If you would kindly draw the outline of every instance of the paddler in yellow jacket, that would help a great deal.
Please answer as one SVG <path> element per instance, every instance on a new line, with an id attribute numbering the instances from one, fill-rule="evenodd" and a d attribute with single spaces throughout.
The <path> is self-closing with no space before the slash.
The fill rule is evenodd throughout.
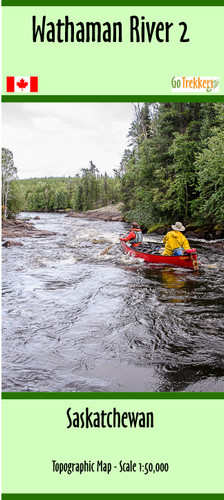
<path id="1" fill-rule="evenodd" d="M 171 226 L 173 230 L 168 232 L 165 236 L 163 240 L 163 243 L 165 243 L 165 248 L 162 254 L 163 255 L 181 255 L 185 252 L 183 251 L 190 248 L 189 243 L 185 236 L 182 233 L 185 229 L 181 222 L 176 222 L 175 224 Z"/>

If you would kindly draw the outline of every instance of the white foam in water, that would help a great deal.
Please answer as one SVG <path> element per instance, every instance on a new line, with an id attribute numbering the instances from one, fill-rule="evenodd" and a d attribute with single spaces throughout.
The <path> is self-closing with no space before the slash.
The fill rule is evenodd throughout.
<path id="1" fill-rule="evenodd" d="M 133 264 L 144 265 L 144 260 L 140 258 L 136 258 L 131 256 L 127 254 L 126 255 L 122 255 L 120 259 L 122 263 L 129 264 Z"/>
<path id="2" fill-rule="evenodd" d="M 72 265 L 76 263 L 77 262 L 77 258 L 73 255 L 71 256 L 63 259 L 56 259 L 54 260 L 45 258 L 39 259 L 39 264 L 49 265 L 62 265 L 67 264 Z"/>
<path id="3" fill-rule="evenodd" d="M 70 257 L 66 259 L 62 260 L 59 261 L 59 264 L 67 264 L 72 265 L 76 263 L 77 261 L 77 259 L 73 256 Z"/>

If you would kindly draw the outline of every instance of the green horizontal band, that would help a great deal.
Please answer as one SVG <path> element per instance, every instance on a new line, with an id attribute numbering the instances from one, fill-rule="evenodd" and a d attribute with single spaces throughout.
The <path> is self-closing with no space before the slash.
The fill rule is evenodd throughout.
<path id="1" fill-rule="evenodd" d="M 32 95 L 20 96 L 22 95 L 11 96 L 13 95 L 5 96 L 5 94 L 2 98 L 2 102 L 224 102 L 224 95 L 209 96 L 195 95 L 194 96 L 190 95 L 147 95 L 77 95 Z"/>
<path id="2" fill-rule="evenodd" d="M 141 0 L 139 5 L 136 0 L 122 1 L 116 0 L 112 0 L 107 3 L 103 0 L 92 1 L 90 0 L 86 0 L 82 3 L 81 0 L 65 0 L 65 3 L 61 0 L 22 0 L 18 1 L 14 0 L 2 0 L 2 6 L 53 6 L 51 7 L 60 6 L 64 7 L 69 6 L 78 6 L 82 7 L 89 6 L 121 6 L 138 6 L 138 7 L 145 6 L 152 6 L 156 7 L 163 6 L 195 6 L 193 7 L 202 6 L 220 6 L 224 5 L 224 0 L 215 0 L 214 2 L 203 0 L 193 1 L 195 0 L 183 0 L 182 2 L 179 0 L 161 0 L 157 4 L 155 0 Z"/>
<path id="3" fill-rule="evenodd" d="M 86 392 L 82 393 L 76 392 L 74 393 L 68 392 L 4 392 L 2 394 L 2 399 L 224 399 L 224 392 L 195 392 L 193 393 L 189 392 L 183 393 L 171 392 L 165 393 L 150 392 L 146 393 L 142 392 L 126 392 L 122 393 L 110 392 L 104 392 L 98 393 Z"/>
<path id="4" fill-rule="evenodd" d="M 61 500 L 65 498 L 65 497 L 69 500 L 98 500 L 99 497 L 104 498 L 108 500 L 117 500 L 119 497 L 123 500 L 138 500 L 140 496 L 144 500 L 165 500 L 172 497 L 176 500 L 179 498 L 185 500 L 209 500 L 215 497 L 217 500 L 221 500 L 221 498 L 224 498 L 224 494 L 183 494 L 178 493 L 156 494 L 139 494 L 141 493 L 133 494 L 107 494 L 103 493 L 91 494 L 68 494 L 64 493 L 62 494 L 2 494 L 2 500 Z"/>

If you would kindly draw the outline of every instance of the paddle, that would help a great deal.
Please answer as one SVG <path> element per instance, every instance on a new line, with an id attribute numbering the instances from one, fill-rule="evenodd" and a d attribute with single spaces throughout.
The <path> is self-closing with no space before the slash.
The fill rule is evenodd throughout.
<path id="1" fill-rule="evenodd" d="M 214 268 L 214 269 L 218 268 L 218 264 L 217 263 L 209 264 L 204 264 L 200 262 L 199 261 L 200 266 L 208 268 Z"/>
<path id="2" fill-rule="evenodd" d="M 120 239 L 118 240 L 114 243 L 101 252 L 100 255 L 103 255 L 107 253 L 112 247 L 118 243 L 119 243 Z M 124 234 L 124 236 L 129 233 L 127 232 Z"/>
<path id="3" fill-rule="evenodd" d="M 116 244 L 121 240 L 117 240 L 116 242 L 108 247 L 100 253 L 100 255 L 104 255 L 105 254 Z"/>

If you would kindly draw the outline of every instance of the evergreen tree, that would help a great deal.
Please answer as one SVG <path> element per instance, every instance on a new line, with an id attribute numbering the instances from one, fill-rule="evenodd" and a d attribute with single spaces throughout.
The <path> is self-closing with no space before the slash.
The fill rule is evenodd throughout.
<path id="1" fill-rule="evenodd" d="M 195 161 L 196 166 L 199 186 L 198 187 L 199 195 L 194 204 L 195 211 L 194 214 L 195 219 L 204 222 L 209 222 L 212 224 L 222 224 L 224 221 L 224 130 L 220 130 L 219 128 L 214 128 L 212 137 L 207 140 L 207 144 L 201 153 L 198 154 L 196 162 Z"/>
<path id="2" fill-rule="evenodd" d="M 174 218 L 182 219 L 186 223 L 196 214 L 197 201 L 202 200 L 201 196 L 204 191 L 203 183 L 199 171 L 199 159 L 196 163 L 197 154 L 202 152 L 201 161 L 205 158 L 206 152 L 211 146 L 213 136 L 213 147 L 217 150 L 218 134 L 214 143 L 214 125 L 219 133 L 224 127 L 224 108 L 223 103 L 162 103 L 152 108 L 148 103 L 149 115 L 145 114 L 145 106 L 136 105 L 134 119 L 129 130 L 130 148 L 125 151 L 119 169 L 116 173 L 121 179 L 122 198 L 124 203 L 125 212 L 128 219 L 136 219 L 146 227 L 153 224 L 167 222 Z M 149 125 L 148 116 L 150 116 L 150 133 L 143 134 L 146 129 L 143 125 L 146 116 L 146 125 Z M 218 211 L 213 207 L 213 211 L 220 220 L 220 208 Z M 222 191 L 218 190 L 220 199 Z M 213 206 L 206 203 L 207 208 Z M 213 171 L 217 172 L 213 164 Z"/>

